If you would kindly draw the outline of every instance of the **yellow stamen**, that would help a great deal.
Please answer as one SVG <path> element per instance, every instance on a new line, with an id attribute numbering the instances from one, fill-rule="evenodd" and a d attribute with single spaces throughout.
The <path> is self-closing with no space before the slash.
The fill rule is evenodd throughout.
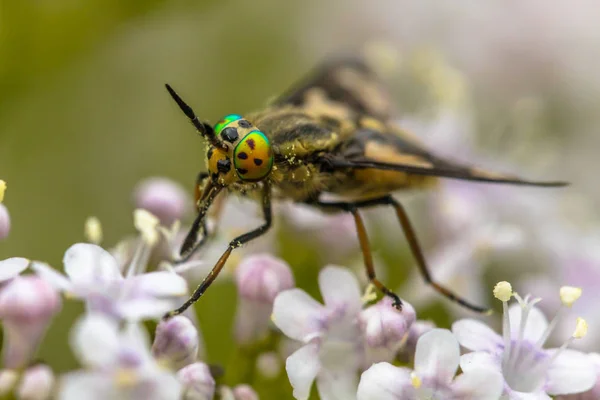
<path id="1" fill-rule="evenodd" d="M 578 317 L 576 321 L 576 328 L 572 336 L 574 338 L 578 339 L 582 338 L 587 334 L 588 326 L 588 325 L 584 318 Z"/>
<path id="2" fill-rule="evenodd" d="M 0 180 L 0 203 L 3 201 L 5 192 L 7 187 L 6 183 L 4 180 Z"/>
<path id="3" fill-rule="evenodd" d="M 580 288 L 568 286 L 564 286 L 560 288 L 559 294 L 560 292 L 560 297 L 562 304 L 570 308 L 576 300 L 577 301 L 582 294 L 582 289 Z"/>
<path id="4" fill-rule="evenodd" d="M 131 369 L 124 368 L 118 370 L 116 374 L 115 379 L 117 386 L 132 386 L 136 384 L 138 380 L 137 375 L 135 371 Z"/>
<path id="5" fill-rule="evenodd" d="M 493 293 L 494 297 L 495 297 L 503 302 L 507 302 L 512 296 L 513 295 L 512 288 L 511 284 L 509 282 L 505 281 L 501 281 L 496 284 L 493 290 Z"/>
<path id="6" fill-rule="evenodd" d="M 91 216 L 86 219 L 84 227 L 84 234 L 87 240 L 92 243 L 98 245 L 102 242 L 103 236 L 102 226 L 100 221 L 97 217 Z"/>
<path id="7" fill-rule="evenodd" d="M 412 372 L 411 375 L 411 382 L 412 386 L 416 389 L 418 389 L 421 387 L 422 383 L 421 379 L 417 376 L 415 372 Z"/>
<path id="8" fill-rule="evenodd" d="M 134 225 L 139 232 L 141 233 L 142 237 L 149 245 L 153 246 L 159 240 L 159 235 L 157 229 L 159 225 L 159 219 L 148 211 L 143 209 L 135 209 L 134 212 Z"/>
<path id="9" fill-rule="evenodd" d="M 361 298 L 362 303 L 365 304 L 369 303 L 373 301 L 377 298 L 376 287 L 371 283 L 370 282 Z"/>

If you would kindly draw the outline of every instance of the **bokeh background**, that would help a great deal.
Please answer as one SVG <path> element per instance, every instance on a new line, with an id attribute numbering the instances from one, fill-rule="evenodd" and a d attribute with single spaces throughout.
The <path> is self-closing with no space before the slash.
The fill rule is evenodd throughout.
<path id="1" fill-rule="evenodd" d="M 463 291 L 465 297 L 488 302 L 491 286 L 497 279 L 510 279 L 517 290 L 540 295 L 552 315 L 559 285 L 584 285 L 585 307 L 578 311 L 600 330 L 600 315 L 593 305 L 600 299 L 593 289 L 600 283 L 598 152 L 600 148 L 600 8 L 595 0 L 564 2 L 392 0 L 362 1 L 232 1 L 0 0 L 0 177 L 9 183 L 5 202 L 11 213 L 13 227 L 9 238 L 0 243 L 0 258 L 19 256 L 46 261 L 60 269 L 63 252 L 73 243 L 83 240 L 83 221 L 92 214 L 102 220 L 107 248 L 132 232 L 132 190 L 141 179 L 151 176 L 167 176 L 192 190 L 193 178 L 204 166 L 203 144 L 164 90 L 164 82 L 170 82 L 204 119 L 214 122 L 227 113 L 243 113 L 260 107 L 325 58 L 337 54 L 367 51 L 379 66 L 399 106 L 398 118 L 438 152 L 529 177 L 567 180 L 573 184 L 568 189 L 554 190 L 448 184 L 429 194 L 400 196 L 406 203 L 437 276 Z M 374 247 L 389 285 L 403 290 L 401 296 L 415 304 L 419 314 L 446 326 L 461 312 L 436 297 L 422 284 L 411 285 L 413 263 L 399 229 L 370 211 Z M 332 261 L 360 265 L 360 255 L 354 250 L 329 260 L 325 248 L 305 239 L 312 235 L 289 220 L 279 225 L 277 252 L 295 268 L 298 284 L 317 294 L 315 281 L 319 267 Z M 231 322 L 236 303 L 234 286 L 224 283 L 197 305 L 211 363 L 224 363 L 232 357 Z M 69 304 L 65 313 L 56 321 L 40 355 L 60 371 L 74 366 L 66 340 L 71 320 L 81 309 Z M 599 350 L 598 330 L 591 329 L 585 348 Z M 481 226 L 486 228 L 489 241 L 482 241 Z M 468 241 L 457 243 L 468 232 Z"/>

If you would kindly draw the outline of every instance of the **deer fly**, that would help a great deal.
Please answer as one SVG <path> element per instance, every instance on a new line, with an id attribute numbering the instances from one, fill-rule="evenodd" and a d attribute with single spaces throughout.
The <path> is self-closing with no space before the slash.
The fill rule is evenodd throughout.
<path id="1" fill-rule="evenodd" d="M 400 128 L 395 121 L 395 113 L 390 97 L 374 73 L 363 59 L 339 59 L 326 63 L 264 109 L 245 115 L 229 114 L 212 126 L 198 119 L 194 112 L 168 84 L 166 89 L 200 134 L 209 142 L 207 154 L 207 173 L 199 174 L 195 192 L 198 213 L 180 249 L 181 261 L 187 260 L 211 235 L 205 221 L 210 207 L 225 196 L 218 196 L 221 192 L 255 196 L 262 205 L 264 224 L 232 240 L 209 274 L 182 306 L 166 315 L 168 317 L 182 313 L 202 296 L 223 268 L 233 250 L 266 233 L 272 225 L 272 199 L 288 199 L 330 212 L 347 212 L 353 216 L 368 278 L 383 294 L 391 297 L 396 308 L 401 309 L 401 299 L 377 279 L 361 209 L 381 206 L 391 207 L 394 211 L 424 280 L 443 296 L 475 312 L 487 312 L 485 308 L 473 304 L 434 281 L 406 211 L 402 204 L 390 194 L 400 190 L 431 187 L 440 177 L 480 182 L 549 187 L 565 186 L 564 182 L 535 182 L 462 164 L 440 157 L 429 151 L 415 138 Z M 341 201 L 325 201 L 324 195 L 336 195 Z"/>

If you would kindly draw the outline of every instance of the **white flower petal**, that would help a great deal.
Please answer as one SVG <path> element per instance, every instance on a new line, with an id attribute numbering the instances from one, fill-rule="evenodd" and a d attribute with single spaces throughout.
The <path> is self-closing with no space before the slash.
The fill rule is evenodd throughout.
<path id="1" fill-rule="evenodd" d="M 48 265 L 43 263 L 34 261 L 31 266 L 32 270 L 34 270 L 38 276 L 47 282 L 56 289 L 60 291 L 72 291 L 73 287 L 72 283 L 63 275 L 58 272 Z"/>
<path id="2" fill-rule="evenodd" d="M 165 271 L 160 271 L 158 272 L 152 272 L 136 276 L 132 278 L 132 283 L 136 289 L 150 295 L 159 297 L 162 296 L 185 296 L 188 292 L 187 282 L 180 276 L 174 273 Z"/>
<path id="3" fill-rule="evenodd" d="M 449 330 L 443 329 L 433 329 L 420 337 L 417 343 L 414 362 L 416 374 L 421 378 L 426 377 L 437 377 L 442 383 L 449 383 L 454 376 L 459 365 L 460 353 L 459 345 L 455 337 Z"/>
<path id="4" fill-rule="evenodd" d="M 66 252 L 63 260 L 65 272 L 75 284 L 89 284 L 96 285 L 116 280 L 123 279 L 117 262 L 113 256 L 105 250 L 96 245 L 85 243 L 77 243 L 69 248 Z"/>
<path id="5" fill-rule="evenodd" d="M 597 376 L 597 372 L 591 358 L 586 354 L 573 350 L 566 349 L 562 351 L 551 365 L 547 373 L 546 392 L 552 395 L 567 394 L 582 392 L 590 389 L 596 382 Z M 547 351 L 551 354 L 558 350 L 554 349 Z"/>
<path id="6" fill-rule="evenodd" d="M 523 392 L 511 391 L 507 394 L 504 395 L 499 399 L 504 400 L 552 400 L 550 396 L 547 395 L 544 391 L 530 392 Z"/>
<path id="7" fill-rule="evenodd" d="M 123 340 L 127 345 L 128 348 L 135 349 L 135 352 L 139 355 L 149 360 L 153 358 L 150 352 L 150 338 L 147 331 L 141 324 L 137 323 L 127 323 L 124 329 L 122 334 Z"/>
<path id="8" fill-rule="evenodd" d="M 182 384 L 178 380 L 175 375 L 167 371 L 163 371 L 152 377 L 152 386 L 153 388 L 152 395 L 145 398 L 148 400 L 177 400 L 181 399 L 182 389 Z"/>
<path id="9" fill-rule="evenodd" d="M 97 372 L 73 372 L 64 375 L 59 386 L 59 392 L 57 398 L 61 400 L 79 400 L 83 399 L 90 400 L 96 400 L 115 399 L 117 394 L 109 375 Z"/>
<path id="10" fill-rule="evenodd" d="M 320 325 L 319 318 L 323 316 L 325 311 L 324 307 L 305 292 L 300 289 L 291 289 L 282 292 L 275 297 L 273 308 L 273 322 L 285 335 L 291 338 L 302 341 L 308 336 L 318 333 L 322 327 Z"/>
<path id="11" fill-rule="evenodd" d="M 411 383 L 410 369 L 397 367 L 385 362 L 380 362 L 373 365 L 362 374 L 358 388 L 357 400 L 395 400 L 404 399 L 409 400 L 417 398 L 414 388 Z"/>
<path id="12" fill-rule="evenodd" d="M 28 259 L 19 257 L 15 257 L 0 261 L 0 282 L 2 282 L 13 278 L 17 276 L 26 269 L 30 262 Z"/>
<path id="13" fill-rule="evenodd" d="M 464 373 L 456 378 L 452 385 L 454 394 L 459 398 L 465 400 L 497 400 L 503 392 L 504 380 L 502 374 L 498 371 L 485 368 L 478 368 Z"/>
<path id="14" fill-rule="evenodd" d="M 356 369 L 335 370 L 322 369 L 317 376 L 317 387 L 320 399 L 323 400 L 352 400 L 356 399 L 358 382 Z"/>
<path id="15" fill-rule="evenodd" d="M 486 351 L 495 352 L 499 347 L 503 347 L 503 338 L 482 322 L 472 319 L 462 319 L 452 324 L 452 331 L 461 346 L 473 351 Z"/>
<path id="16" fill-rule="evenodd" d="M 486 368 L 495 370 L 501 373 L 501 360 L 496 358 L 489 353 L 484 351 L 477 351 L 462 355 L 460 358 L 460 366 L 464 373 L 465 372 L 481 369 L 479 368 Z"/>
<path id="17" fill-rule="evenodd" d="M 361 293 L 359 284 L 356 278 L 347 268 L 334 266 L 326 266 L 319 274 L 319 287 L 326 306 L 330 307 L 342 306 L 347 307 L 348 312 L 359 312 L 362 307 Z"/>
<path id="18" fill-rule="evenodd" d="M 127 321 L 139 321 L 147 319 L 157 319 L 161 317 L 178 306 L 178 301 L 175 300 L 157 299 L 150 297 L 140 297 L 121 301 L 116 306 L 117 314 Z"/>
<path id="19" fill-rule="evenodd" d="M 286 369 L 290 383 L 293 388 L 293 394 L 296 400 L 301 400 L 309 399 L 311 386 L 321 367 L 319 362 L 318 347 L 317 343 L 312 343 L 306 345 L 299 349 L 287 358 L 286 363 Z"/>
<path id="20" fill-rule="evenodd" d="M 100 367 L 110 365 L 115 362 L 118 354 L 119 345 L 118 328 L 117 323 L 99 314 L 88 314 L 76 322 L 71 334 L 71 346 L 74 352 L 82 363 L 94 367 Z"/>
<path id="21" fill-rule="evenodd" d="M 547 319 L 541 311 L 533 306 L 529 312 L 523 338 L 534 343 L 539 340 L 545 331 L 548 325 Z M 516 304 L 508 308 L 511 327 L 511 338 L 517 338 L 521 323 L 521 313 L 522 309 L 520 305 Z"/>

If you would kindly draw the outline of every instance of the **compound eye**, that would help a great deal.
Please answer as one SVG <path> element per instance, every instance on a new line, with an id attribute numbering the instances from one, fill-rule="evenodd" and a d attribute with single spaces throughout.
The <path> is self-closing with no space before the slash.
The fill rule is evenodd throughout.
<path id="1" fill-rule="evenodd" d="M 229 114 L 222 118 L 214 127 L 215 135 L 220 135 L 222 130 L 229 124 L 232 122 L 242 119 L 242 116 L 235 114 Z"/>
<path id="2" fill-rule="evenodd" d="M 238 175 L 243 181 L 257 181 L 262 179 L 270 173 L 273 163 L 273 157 L 271 145 L 267 137 L 261 131 L 252 131 L 242 139 L 234 149 L 234 165 Z"/>

